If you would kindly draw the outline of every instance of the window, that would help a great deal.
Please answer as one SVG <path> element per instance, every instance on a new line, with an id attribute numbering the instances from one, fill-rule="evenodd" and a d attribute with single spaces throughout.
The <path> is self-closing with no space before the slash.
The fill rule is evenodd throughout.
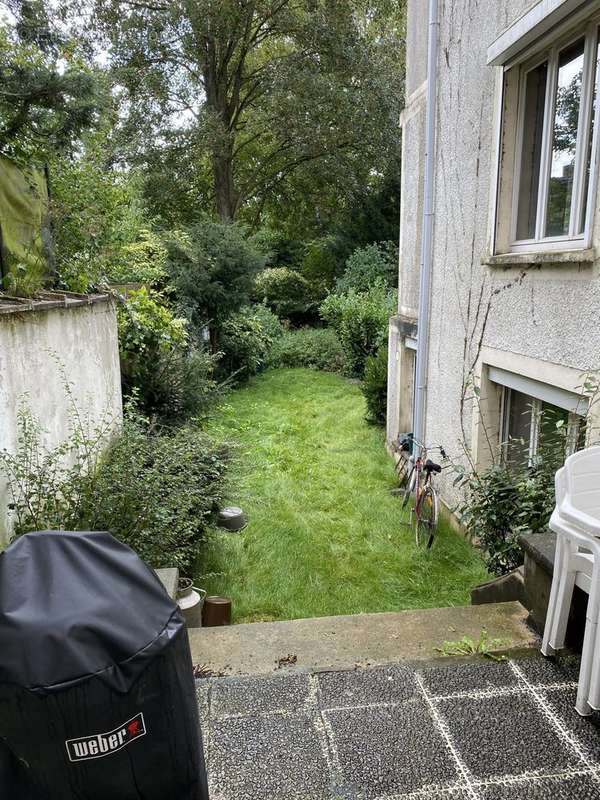
<path id="1" fill-rule="evenodd" d="M 513 150 L 505 141 L 504 154 L 513 152 L 509 169 L 513 173 L 509 181 L 512 186 L 511 211 L 504 235 L 498 235 L 511 250 L 570 249 L 589 246 L 593 211 L 594 169 L 598 122 L 596 95 L 600 60 L 598 20 L 579 32 L 548 47 L 526 62 L 509 69 L 506 74 L 518 71 L 518 77 L 507 79 L 505 87 L 512 86 L 505 99 L 505 116 L 511 108 L 511 99 L 517 105 L 516 124 L 512 129 L 516 140 Z M 498 228 L 503 224 L 499 213 Z M 504 137 L 508 133 L 504 123 Z"/>
<path id="2" fill-rule="evenodd" d="M 508 387 L 504 387 L 502 402 L 503 407 L 501 433 L 504 462 L 516 468 L 526 463 L 533 464 L 537 458 L 547 456 L 555 460 L 557 469 L 562 463 L 564 458 L 585 445 L 585 417 Z"/>

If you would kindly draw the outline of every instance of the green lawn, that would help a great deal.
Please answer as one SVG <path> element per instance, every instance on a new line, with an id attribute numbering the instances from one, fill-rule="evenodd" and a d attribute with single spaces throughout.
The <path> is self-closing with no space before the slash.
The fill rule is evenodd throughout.
<path id="1" fill-rule="evenodd" d="M 469 603 L 469 589 L 487 577 L 483 563 L 469 544 L 444 525 L 431 552 L 416 549 L 411 530 L 401 524 L 403 519 L 399 498 L 389 495 L 396 482 L 392 462 L 385 450 L 382 430 L 364 423 L 364 402 L 357 385 L 336 375 L 300 369 L 270 371 L 234 393 L 219 410 L 209 427 L 211 434 L 239 442 L 238 461 L 234 467 L 231 501 L 244 507 L 251 522 L 241 535 L 214 533 L 198 566 L 198 582 L 210 592 L 232 596 L 235 622 L 274 620 Z"/>

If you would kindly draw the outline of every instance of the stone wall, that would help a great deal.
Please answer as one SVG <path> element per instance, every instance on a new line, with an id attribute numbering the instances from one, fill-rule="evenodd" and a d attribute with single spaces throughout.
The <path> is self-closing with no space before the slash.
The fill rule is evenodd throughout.
<path id="1" fill-rule="evenodd" d="M 122 423 L 122 409 L 117 329 L 114 303 L 106 296 L 93 296 L 84 300 L 65 299 L 61 302 L 34 303 L 30 305 L 0 304 L 0 448 L 14 453 L 17 442 L 17 413 L 24 402 L 39 421 L 46 446 L 53 447 L 69 436 L 74 403 L 84 424 L 90 431 L 105 421 L 113 430 Z M 0 544 L 5 543 L 10 535 L 10 523 L 7 507 L 9 500 L 5 484 L 0 477 Z M 65 380 L 70 384 L 72 402 L 65 388 Z"/>

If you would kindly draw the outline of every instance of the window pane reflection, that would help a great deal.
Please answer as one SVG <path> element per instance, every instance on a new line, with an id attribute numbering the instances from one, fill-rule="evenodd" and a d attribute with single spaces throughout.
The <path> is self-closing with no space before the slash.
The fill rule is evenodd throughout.
<path id="1" fill-rule="evenodd" d="M 546 228 L 546 237 L 568 235 L 569 231 L 579 115 L 584 61 L 584 40 L 582 39 L 560 53 L 558 67 L 558 78 L 554 121 L 550 179 L 549 183 Z"/>
<path id="2" fill-rule="evenodd" d="M 518 240 L 531 239 L 535 237 L 538 199 L 544 113 L 548 67 L 547 61 L 527 73 L 525 93 L 523 138 L 516 235 Z"/>

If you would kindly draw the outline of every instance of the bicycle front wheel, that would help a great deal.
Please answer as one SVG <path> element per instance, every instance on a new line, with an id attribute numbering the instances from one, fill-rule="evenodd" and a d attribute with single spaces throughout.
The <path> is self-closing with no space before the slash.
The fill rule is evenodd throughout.
<path id="1" fill-rule="evenodd" d="M 429 483 L 423 490 L 419 498 L 415 516 L 415 533 L 416 543 L 418 547 L 422 547 L 431 548 L 437 531 L 438 519 L 438 500 L 436 492 Z"/>
<path id="2" fill-rule="evenodd" d="M 402 503 L 403 510 L 408 504 L 410 497 L 414 494 L 415 490 L 416 483 L 417 477 L 417 470 L 413 464 L 407 481 L 405 486 Z"/>

